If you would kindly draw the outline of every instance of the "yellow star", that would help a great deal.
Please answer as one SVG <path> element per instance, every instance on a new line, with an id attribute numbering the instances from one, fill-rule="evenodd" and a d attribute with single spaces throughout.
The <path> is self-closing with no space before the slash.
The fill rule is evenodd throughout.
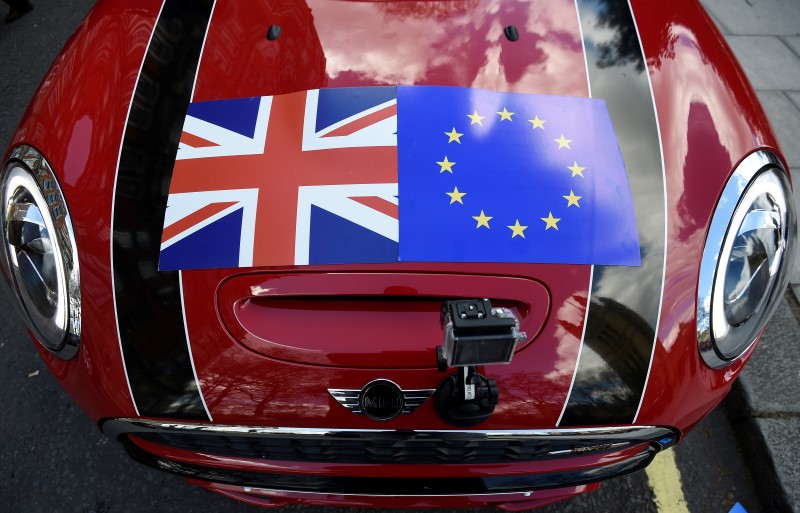
<path id="1" fill-rule="evenodd" d="M 449 161 L 447 156 L 445 156 L 443 161 L 437 161 L 436 163 L 441 166 L 440 173 L 447 171 L 451 173 L 452 174 L 453 173 L 452 166 L 456 164 L 456 162 L 453 162 Z"/>
<path id="2" fill-rule="evenodd" d="M 527 120 L 533 124 L 532 128 L 534 129 L 539 128 L 544 129 L 544 124 L 547 120 L 542 120 L 536 115 L 534 119 L 529 120 Z"/>
<path id="3" fill-rule="evenodd" d="M 513 234 L 512 235 L 512 239 L 518 235 L 522 237 L 523 238 L 525 238 L 524 231 L 529 226 L 524 226 L 519 223 L 518 218 L 515 223 L 516 224 L 511 226 L 507 226 L 507 227 L 512 230 Z"/>
<path id="4" fill-rule="evenodd" d="M 570 190 L 570 195 L 568 196 L 561 196 L 566 199 L 567 199 L 568 203 L 568 207 L 574 205 L 580 208 L 580 206 L 578 202 L 582 197 L 583 196 L 576 196 L 572 190 Z"/>
<path id="5" fill-rule="evenodd" d="M 562 219 L 560 218 L 554 218 L 551 211 L 549 214 L 547 218 L 541 218 L 546 224 L 546 230 L 550 229 L 551 227 L 556 229 L 557 231 L 558 229 L 557 223 Z"/>
<path id="6" fill-rule="evenodd" d="M 571 148 L 568 143 L 572 142 L 572 140 L 566 139 L 562 133 L 559 139 L 554 139 L 554 141 L 559 143 L 559 145 L 558 149 L 565 147 L 568 149 L 572 149 Z"/>
<path id="7" fill-rule="evenodd" d="M 501 117 L 501 121 L 506 120 L 513 121 L 512 118 L 513 112 L 510 112 L 504 107 L 503 111 L 499 112 L 497 112 Z"/>
<path id="8" fill-rule="evenodd" d="M 583 179 L 584 175 L 581 173 L 587 168 L 579 166 L 575 160 L 573 166 L 569 166 L 566 168 L 572 170 L 572 175 L 570 176 L 574 177 L 578 175 L 582 177 Z"/>
<path id="9" fill-rule="evenodd" d="M 444 132 L 446 133 L 444 134 L 449 136 L 448 144 L 449 143 L 454 141 L 460 144 L 460 138 L 463 134 L 462 133 L 458 133 L 454 127 L 453 128 L 451 132 Z"/>
<path id="10" fill-rule="evenodd" d="M 451 198 L 450 204 L 452 204 L 456 202 L 463 204 L 462 197 L 468 193 L 463 193 L 458 191 L 457 187 L 455 187 L 453 192 L 449 192 L 445 193 Z"/>
<path id="11" fill-rule="evenodd" d="M 476 109 L 473 114 L 469 114 L 467 115 L 471 120 L 471 125 L 476 123 L 482 126 L 482 121 L 485 117 L 486 116 L 481 116 L 477 113 Z"/>
<path id="12" fill-rule="evenodd" d="M 476 230 L 477 229 L 484 225 L 487 229 L 491 229 L 488 223 L 494 217 L 488 216 L 487 217 L 482 209 L 479 216 L 472 216 L 477 222 Z"/>

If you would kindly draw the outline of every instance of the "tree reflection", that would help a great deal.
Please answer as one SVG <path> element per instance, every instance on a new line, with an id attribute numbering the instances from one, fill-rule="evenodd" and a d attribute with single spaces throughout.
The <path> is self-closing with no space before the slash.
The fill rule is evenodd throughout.
<path id="1" fill-rule="evenodd" d="M 659 27 L 658 34 L 658 45 L 659 51 L 656 55 L 648 57 L 648 64 L 656 69 L 660 69 L 663 60 L 673 60 L 675 57 L 675 45 L 678 40 L 678 36 L 674 33 L 674 28 L 672 24 L 664 24 Z"/>
<path id="2" fill-rule="evenodd" d="M 450 1 L 415 1 L 393 2 L 386 2 L 378 4 L 385 17 L 390 18 L 402 19 L 413 18 L 426 20 L 431 19 L 441 20 L 455 16 L 465 15 L 478 9 L 479 5 L 477 0 L 452 0 Z"/>

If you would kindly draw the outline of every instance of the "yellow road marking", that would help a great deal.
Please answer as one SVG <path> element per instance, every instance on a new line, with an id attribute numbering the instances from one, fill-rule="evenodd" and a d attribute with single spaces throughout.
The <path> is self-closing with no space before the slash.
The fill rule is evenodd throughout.
<path id="1" fill-rule="evenodd" d="M 689 513 L 686 501 L 683 492 L 680 473 L 676 464 L 674 449 L 668 449 L 658 454 L 654 460 L 646 469 L 649 485 L 654 494 L 654 501 L 660 513 Z"/>

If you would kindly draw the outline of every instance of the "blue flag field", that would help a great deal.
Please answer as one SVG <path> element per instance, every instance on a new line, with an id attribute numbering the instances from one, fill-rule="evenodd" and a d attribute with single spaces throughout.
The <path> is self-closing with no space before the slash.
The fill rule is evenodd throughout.
<path id="1" fill-rule="evenodd" d="M 400 229 L 399 260 L 404 261 L 569 263 L 579 264 L 640 265 L 640 252 L 634 209 L 624 164 L 604 101 L 596 99 L 504 93 L 454 87 L 402 86 L 398 88 L 398 162 Z"/>

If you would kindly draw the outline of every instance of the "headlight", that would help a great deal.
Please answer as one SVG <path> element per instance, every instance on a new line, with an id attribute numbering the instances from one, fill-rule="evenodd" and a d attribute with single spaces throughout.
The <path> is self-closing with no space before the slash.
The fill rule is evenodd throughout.
<path id="1" fill-rule="evenodd" d="M 67 359 L 76 354 L 80 338 L 80 316 L 81 312 L 77 253 L 69 214 L 60 188 L 50 167 L 41 154 L 31 147 L 21 146 L 13 151 L 0 176 L 0 195 L 2 202 L 3 259 L 8 280 L 17 297 L 29 327 L 39 342 L 60 357 Z"/>
<path id="2" fill-rule="evenodd" d="M 700 351 L 705 362 L 713 368 L 722 368 L 733 362 L 752 345 L 770 317 L 785 291 L 794 257 L 797 236 L 796 214 L 786 173 L 775 156 L 762 150 L 747 157 L 736 169 L 726 185 L 714 213 L 704 249 L 698 286 L 697 330 Z"/>

